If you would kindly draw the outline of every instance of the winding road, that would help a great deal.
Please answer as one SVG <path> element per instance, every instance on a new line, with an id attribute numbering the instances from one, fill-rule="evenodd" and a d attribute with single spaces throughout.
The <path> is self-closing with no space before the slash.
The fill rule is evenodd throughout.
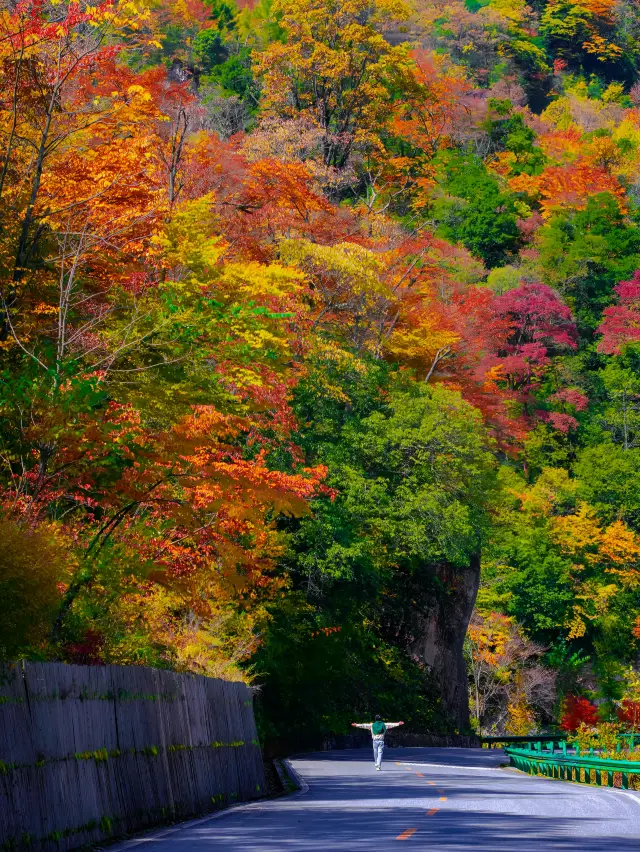
<path id="1" fill-rule="evenodd" d="M 305 790 L 292 796 L 259 802 L 136 838 L 116 848 L 132 852 L 141 845 L 148 852 L 306 852 L 364 852 L 395 849 L 491 852 L 495 850 L 530 852 L 545 850 L 574 850 L 582 852 L 640 852 L 640 793 L 595 788 L 544 778 L 533 778 L 503 766 L 505 759 L 501 751 L 465 749 L 404 749 L 387 749 L 382 772 L 375 772 L 368 750 L 351 750 L 305 755 L 293 759 L 290 763 L 305 783 Z"/>

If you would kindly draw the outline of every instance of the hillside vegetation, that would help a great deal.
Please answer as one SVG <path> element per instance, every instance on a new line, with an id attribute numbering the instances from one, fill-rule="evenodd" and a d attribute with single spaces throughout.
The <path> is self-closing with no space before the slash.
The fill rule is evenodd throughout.
<path id="1" fill-rule="evenodd" d="M 263 0 L 240 8 L 231 0 L 5 1 L 0 16 L 0 656 L 85 663 L 142 664 L 244 680 L 258 684 L 263 734 L 341 732 L 354 717 L 375 712 L 403 718 L 417 730 L 530 731 L 541 725 L 636 719 L 640 696 L 640 418 L 640 20 L 633 0 L 413 0 Z"/>

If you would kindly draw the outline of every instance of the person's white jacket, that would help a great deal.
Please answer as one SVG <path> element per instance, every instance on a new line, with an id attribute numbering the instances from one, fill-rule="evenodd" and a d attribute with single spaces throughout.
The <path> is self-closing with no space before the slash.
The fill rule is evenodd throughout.
<path id="1" fill-rule="evenodd" d="M 369 723 L 352 723 L 352 726 L 364 729 L 371 731 L 373 740 L 384 740 L 385 733 L 379 734 L 373 734 L 372 730 L 373 722 Z M 387 730 L 405 724 L 402 722 L 383 722 Z"/>

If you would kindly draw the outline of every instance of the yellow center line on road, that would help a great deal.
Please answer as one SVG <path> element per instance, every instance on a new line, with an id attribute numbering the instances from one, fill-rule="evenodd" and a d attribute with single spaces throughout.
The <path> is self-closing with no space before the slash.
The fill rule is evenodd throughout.
<path id="1" fill-rule="evenodd" d="M 445 802 L 447 801 L 447 797 L 445 796 L 441 796 L 440 799 L 441 802 Z"/>
<path id="2" fill-rule="evenodd" d="M 417 830 L 416 828 L 410 828 L 401 834 L 397 836 L 396 840 L 406 840 L 410 838 Z"/>

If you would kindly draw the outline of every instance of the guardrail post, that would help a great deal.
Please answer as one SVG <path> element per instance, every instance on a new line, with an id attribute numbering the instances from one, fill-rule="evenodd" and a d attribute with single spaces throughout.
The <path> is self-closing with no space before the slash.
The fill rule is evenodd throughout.
<path id="1" fill-rule="evenodd" d="M 567 755 L 567 744 L 566 740 L 563 740 L 561 744 L 562 748 L 562 753 L 565 758 Z"/>

